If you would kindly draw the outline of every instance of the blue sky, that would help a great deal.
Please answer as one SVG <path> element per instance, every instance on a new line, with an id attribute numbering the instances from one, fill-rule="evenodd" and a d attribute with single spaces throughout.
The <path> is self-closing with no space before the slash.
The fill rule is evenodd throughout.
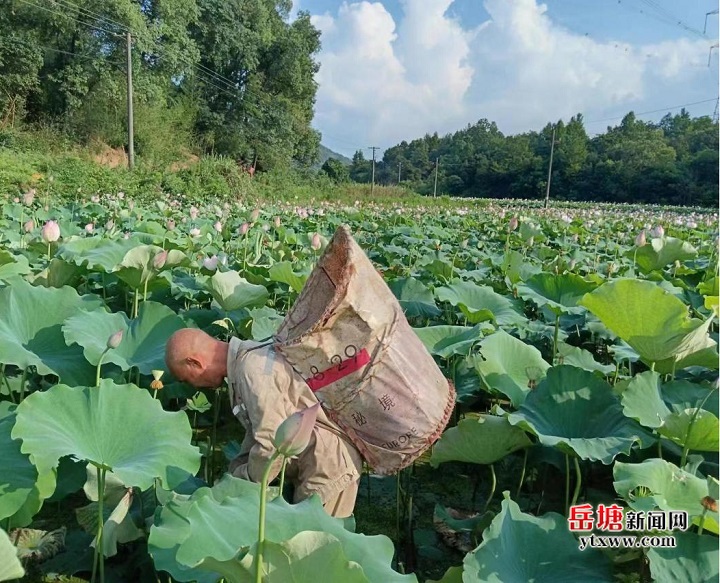
<path id="1" fill-rule="evenodd" d="M 295 0 L 294 10 L 307 10 L 322 33 L 323 48 L 318 56 L 321 65 L 314 126 L 323 133 L 323 144 L 345 155 L 372 145 L 383 148 L 433 132 L 448 134 L 484 117 L 496 122 L 505 135 L 540 129 L 547 123 L 582 113 L 590 135 L 604 131 L 628 111 L 653 112 L 638 117 L 657 121 L 674 106 L 685 104 L 692 115 L 712 115 L 718 93 L 718 49 L 713 50 L 710 68 L 707 64 L 710 48 L 718 39 L 718 15 L 709 15 L 706 35 L 702 33 L 706 14 L 718 8 L 717 0 L 437 0 Z"/>

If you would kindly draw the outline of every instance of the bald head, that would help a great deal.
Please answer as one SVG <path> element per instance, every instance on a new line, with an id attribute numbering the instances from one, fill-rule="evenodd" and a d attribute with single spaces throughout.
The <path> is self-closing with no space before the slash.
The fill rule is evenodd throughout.
<path id="1" fill-rule="evenodd" d="M 186 328 L 176 331 L 167 342 L 165 358 L 167 367 L 174 377 L 197 387 L 214 388 L 220 386 L 227 373 L 227 360 L 228 344 L 214 338 L 202 331 L 197 329 Z"/>

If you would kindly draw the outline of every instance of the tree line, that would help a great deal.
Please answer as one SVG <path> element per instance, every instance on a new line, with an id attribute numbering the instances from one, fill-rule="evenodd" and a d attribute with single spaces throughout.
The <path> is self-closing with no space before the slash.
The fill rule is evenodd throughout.
<path id="1" fill-rule="evenodd" d="M 494 123 L 484 119 L 457 132 L 440 138 L 437 133 L 389 147 L 375 166 L 375 182 L 387 185 L 399 183 L 423 194 L 432 194 L 435 188 L 435 167 L 437 159 L 437 193 L 468 197 L 517 198 L 535 199 L 545 197 L 554 128 L 555 140 L 551 179 L 551 197 L 557 199 L 715 206 L 718 199 L 718 124 L 708 116 L 692 118 L 684 108 L 678 115 L 667 114 L 659 123 L 639 121 L 632 112 L 627 114 L 620 124 L 593 138 L 588 137 L 580 113 L 566 123 L 549 124 L 541 131 L 504 136 Z M 359 149 L 355 154 L 351 165 L 344 170 L 329 160 L 324 170 L 336 179 L 370 183 L 372 164 Z"/>
<path id="2" fill-rule="evenodd" d="M 126 64 L 127 32 L 131 33 L 136 152 L 146 157 L 175 157 L 184 150 L 197 150 L 232 157 L 266 169 L 315 161 L 321 137 L 311 126 L 317 87 L 313 77 L 318 68 L 315 58 L 320 48 L 320 34 L 303 11 L 290 23 L 292 0 L 29 0 L 5 0 L 0 3 L 0 128 L 28 123 L 58 129 L 78 141 L 98 141 L 118 148 L 127 144 L 127 81 Z"/>

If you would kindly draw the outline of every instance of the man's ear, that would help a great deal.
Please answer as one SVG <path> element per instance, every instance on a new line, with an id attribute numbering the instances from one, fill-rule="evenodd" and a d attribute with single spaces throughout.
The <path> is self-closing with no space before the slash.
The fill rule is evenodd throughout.
<path id="1" fill-rule="evenodd" d="M 204 367 L 201 361 L 194 357 L 189 357 L 191 356 L 187 357 L 186 356 L 185 362 L 188 367 L 202 371 Z"/>

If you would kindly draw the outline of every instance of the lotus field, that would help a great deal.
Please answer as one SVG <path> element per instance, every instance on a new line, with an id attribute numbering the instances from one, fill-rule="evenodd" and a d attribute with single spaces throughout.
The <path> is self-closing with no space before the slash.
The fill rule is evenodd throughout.
<path id="1" fill-rule="evenodd" d="M 167 195 L 135 202 L 119 192 L 90 199 L 50 197 L 31 192 L 2 200 L 0 223 L 0 580 L 53 581 L 255 581 L 260 486 L 225 474 L 243 433 L 229 409 L 227 389 L 196 392 L 163 372 L 165 341 L 180 327 L 198 327 L 220 338 L 269 339 L 277 329 L 337 226 L 346 223 L 399 300 L 411 325 L 457 391 L 457 405 L 447 430 L 429 452 L 395 478 L 363 476 L 354 521 L 329 518 L 316 498 L 292 506 L 272 487 L 267 507 L 263 582 L 569 582 L 718 581 L 718 216 L 707 211 L 577 204 L 544 209 L 529 201 L 327 202 L 188 201 Z"/>

